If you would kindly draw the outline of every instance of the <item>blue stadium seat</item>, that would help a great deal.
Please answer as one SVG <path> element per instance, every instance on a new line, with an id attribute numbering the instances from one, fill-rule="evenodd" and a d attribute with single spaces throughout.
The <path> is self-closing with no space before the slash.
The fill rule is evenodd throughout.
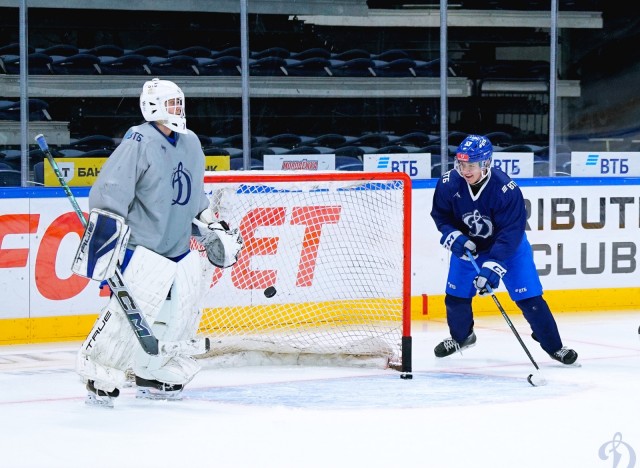
<path id="1" fill-rule="evenodd" d="M 270 147 L 277 146 L 285 147 L 291 149 L 298 145 L 302 142 L 302 138 L 296 134 L 288 133 L 283 133 L 271 137 L 267 140 L 266 145 Z"/>
<path id="2" fill-rule="evenodd" d="M 412 60 L 408 58 L 401 58 L 388 62 L 383 62 L 380 64 L 375 66 L 373 70 L 378 77 L 413 77 L 417 76 L 415 71 L 416 63 Z"/>
<path id="3" fill-rule="evenodd" d="M 313 57 L 303 60 L 298 60 L 286 59 L 286 68 L 288 76 L 332 76 L 332 73 L 330 69 L 331 65 L 331 61 L 325 58 L 317 57 Z"/>
<path id="4" fill-rule="evenodd" d="M 272 57 L 289 58 L 291 54 L 290 51 L 282 47 L 273 47 L 259 51 L 254 52 L 250 52 L 250 58 L 258 60 L 259 59 L 267 57 Z"/>
<path id="5" fill-rule="evenodd" d="M 331 60 L 333 60 L 345 62 L 351 60 L 360 58 L 369 59 L 371 58 L 369 52 L 363 49 L 349 49 L 351 50 L 344 51 L 340 53 L 336 53 L 331 55 Z"/>
<path id="6" fill-rule="evenodd" d="M 183 55 L 192 57 L 197 58 L 210 58 L 212 53 L 211 49 L 201 46 L 195 45 L 197 46 L 192 46 L 176 51 L 169 53 L 169 57 Z"/>
<path id="7" fill-rule="evenodd" d="M 386 146 L 379 149 L 374 152 L 376 154 L 401 154 L 408 153 L 408 151 L 406 147 L 396 145 L 392 145 L 390 146 Z"/>
<path id="8" fill-rule="evenodd" d="M 198 68 L 198 61 L 193 57 L 185 55 L 175 55 L 163 60 L 153 61 L 149 67 L 152 75 L 167 76 L 198 76 L 200 72 Z"/>
<path id="9" fill-rule="evenodd" d="M 230 55 L 216 58 L 197 58 L 197 65 L 200 75 L 207 76 L 241 76 L 241 58 Z"/>
<path id="10" fill-rule="evenodd" d="M 343 171 L 363 171 L 363 162 L 359 158 L 352 156 L 343 156 L 335 155 L 335 169 Z"/>
<path id="11" fill-rule="evenodd" d="M 226 147 L 243 148 L 243 134 L 236 134 L 223 139 L 220 141 L 216 142 L 216 144 L 222 147 Z M 250 145 L 252 146 L 256 145 L 257 141 L 256 137 L 250 136 Z M 213 138 L 212 141 L 213 143 Z"/>
<path id="12" fill-rule="evenodd" d="M 450 131 L 447 137 L 447 141 L 449 145 L 453 145 L 457 147 L 468 135 L 469 134 L 464 132 L 458 131 Z"/>
<path id="13" fill-rule="evenodd" d="M 233 46 L 219 51 L 212 51 L 211 54 L 211 58 L 216 58 L 228 56 L 233 56 L 239 58 L 241 57 L 241 48 L 237 46 Z"/>
<path id="14" fill-rule="evenodd" d="M 294 148 L 289 150 L 282 154 L 295 154 L 293 155 L 300 154 L 302 155 L 307 154 L 321 154 L 321 151 L 315 147 L 307 146 L 298 146 Z"/>
<path id="15" fill-rule="evenodd" d="M 119 57 L 111 58 L 108 56 L 104 56 L 100 57 L 100 67 L 105 75 L 125 75 L 129 76 L 136 75 L 150 75 L 151 73 L 150 67 L 151 63 L 150 59 L 144 55 L 136 54 L 126 54 Z"/>
<path id="16" fill-rule="evenodd" d="M 286 66 L 287 64 L 286 60 L 280 57 L 266 57 L 250 62 L 249 66 L 251 75 L 258 76 L 287 76 Z"/>
<path id="17" fill-rule="evenodd" d="M 264 146 L 257 146 L 259 147 L 255 147 L 251 148 L 251 158 L 257 160 L 263 161 L 264 159 L 264 155 L 267 154 L 276 154 L 274 150 L 271 148 Z"/>
<path id="18" fill-rule="evenodd" d="M 232 157 L 230 160 L 230 170 L 244 170 L 244 160 L 242 156 L 238 157 Z M 260 160 L 251 158 L 250 163 L 250 170 L 262 170 L 264 167 L 264 163 Z"/>
<path id="19" fill-rule="evenodd" d="M 310 146 L 314 146 L 331 147 L 335 148 L 340 146 L 346 144 L 347 140 L 343 135 L 332 133 L 328 134 L 322 135 L 306 143 Z"/>
<path id="20" fill-rule="evenodd" d="M 492 143 L 494 146 L 508 144 L 512 141 L 512 135 L 506 132 L 502 131 L 494 131 L 486 134 L 485 135 Z"/>
<path id="21" fill-rule="evenodd" d="M 316 48 L 312 48 L 302 51 L 295 53 L 291 53 L 288 58 L 295 60 L 301 60 L 299 61 L 305 60 L 311 58 L 320 58 L 327 59 L 331 58 L 331 52 L 326 49 L 322 48 Z"/>
<path id="22" fill-rule="evenodd" d="M 50 56 L 58 58 L 61 57 L 69 57 L 81 53 L 77 46 L 68 44 L 57 44 L 52 46 L 39 50 L 38 51 Z"/>
<path id="23" fill-rule="evenodd" d="M 37 52 L 35 52 L 28 55 L 28 73 L 35 75 L 42 75 L 51 74 L 52 70 L 51 66 L 53 62 L 52 58 L 49 55 Z M 20 74 L 20 60 L 19 56 L 5 56 L 4 58 L 0 58 L 0 66 L 6 74 Z"/>
<path id="24" fill-rule="evenodd" d="M 336 157 L 341 156 L 348 156 L 357 158 L 361 159 L 365 153 L 363 149 L 357 146 L 342 146 L 338 148 L 337 147 L 334 153 Z"/>
<path id="25" fill-rule="evenodd" d="M 39 99 L 33 98 L 28 100 L 29 110 L 29 121 L 51 121 L 52 119 L 48 111 L 49 105 L 46 101 Z M 7 103 L 0 106 L 0 120 L 7 120 L 20 121 L 20 100 L 17 101 L 5 101 Z"/>
<path id="26" fill-rule="evenodd" d="M 21 186 L 21 173 L 19 170 L 7 169 L 0 169 L 0 187 L 11 187 L 9 186 L 17 187 Z"/>
<path id="27" fill-rule="evenodd" d="M 102 73 L 100 66 L 100 59 L 95 55 L 83 53 L 78 54 L 54 60 L 51 66 L 54 73 L 61 75 L 98 75 Z"/>
<path id="28" fill-rule="evenodd" d="M 4 55 L 11 55 L 20 56 L 20 44 L 16 42 L 17 43 L 11 43 L 0 47 L 0 57 Z M 31 46 L 27 46 L 27 54 L 31 53 L 36 52 L 35 48 Z"/>
<path id="29" fill-rule="evenodd" d="M 169 50 L 163 46 L 157 45 L 146 45 L 148 46 L 143 46 L 133 50 L 127 53 L 143 55 L 148 57 L 169 58 Z"/>
<path id="30" fill-rule="evenodd" d="M 114 150 L 113 148 L 97 148 L 99 149 L 94 149 L 86 151 L 82 156 L 82 157 L 89 158 L 107 158 L 111 155 Z"/>
<path id="31" fill-rule="evenodd" d="M 414 69 L 416 76 L 423 77 L 440 77 L 440 59 L 438 58 L 428 61 L 422 61 L 416 60 L 416 65 Z M 459 75 L 459 71 L 457 66 L 451 61 L 449 61 L 447 67 L 447 76 L 455 77 Z"/>
<path id="32" fill-rule="evenodd" d="M 387 134 L 381 133 L 368 133 L 348 142 L 348 146 L 361 146 L 379 148 L 389 145 L 389 138 Z"/>
<path id="33" fill-rule="evenodd" d="M 374 60 L 379 60 L 388 62 L 393 61 L 400 59 L 408 59 L 410 58 L 409 54 L 405 51 L 400 49 L 392 49 L 383 52 L 379 54 L 372 54 L 370 58 Z"/>
<path id="34" fill-rule="evenodd" d="M 34 180 L 34 182 L 38 185 L 44 185 L 44 161 L 40 161 L 33 166 Z"/>
<path id="35" fill-rule="evenodd" d="M 112 137 L 97 134 L 87 136 L 71 141 L 67 148 L 71 148 L 86 151 L 96 149 L 102 149 L 107 148 L 114 149 L 116 145 Z"/>
<path id="36" fill-rule="evenodd" d="M 208 146 L 203 149 L 205 156 L 230 156 L 230 153 L 226 149 L 215 146 Z"/>
<path id="37" fill-rule="evenodd" d="M 62 148 L 59 150 L 62 155 L 62 157 L 81 157 L 84 155 L 85 151 L 80 149 L 70 148 Z"/>
<path id="38" fill-rule="evenodd" d="M 420 147 L 426 146 L 440 140 L 438 136 L 427 134 L 426 132 L 418 131 L 413 131 L 415 132 L 410 132 L 399 137 L 399 139 L 394 143 L 403 145 L 405 144 Z"/>
<path id="39" fill-rule="evenodd" d="M 370 77 L 375 76 L 373 69 L 376 65 L 373 60 L 366 58 L 357 58 L 340 63 L 336 63 L 333 59 L 332 64 L 331 71 L 334 76 L 345 77 Z"/>
<path id="40" fill-rule="evenodd" d="M 98 57 L 110 57 L 114 58 L 119 57 L 125 55 L 125 50 L 121 47 L 116 45 L 110 44 L 105 44 L 103 45 L 99 45 L 85 51 L 83 52 L 94 55 Z"/>

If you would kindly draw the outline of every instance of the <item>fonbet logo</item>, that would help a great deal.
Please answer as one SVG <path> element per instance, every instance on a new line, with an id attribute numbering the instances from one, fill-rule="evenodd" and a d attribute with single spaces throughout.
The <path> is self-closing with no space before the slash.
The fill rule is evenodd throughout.
<path id="1" fill-rule="evenodd" d="M 282 162 L 282 170 L 318 170 L 319 166 L 319 162 L 316 160 L 309 160 L 305 159 L 300 161 L 286 161 L 286 160 Z"/>

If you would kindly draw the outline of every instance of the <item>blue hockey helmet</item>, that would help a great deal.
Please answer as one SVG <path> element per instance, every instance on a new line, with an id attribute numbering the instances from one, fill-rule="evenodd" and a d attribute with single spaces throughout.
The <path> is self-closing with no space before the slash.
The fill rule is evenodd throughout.
<path id="1" fill-rule="evenodd" d="M 485 161 L 491 159 L 493 151 L 493 147 L 488 138 L 478 135 L 469 135 L 461 142 L 457 149 L 456 159 L 472 163 Z"/>
<path id="2" fill-rule="evenodd" d="M 455 167 L 458 172 L 461 173 L 460 163 L 466 163 L 470 164 L 477 163 L 482 170 L 483 175 L 480 180 L 484 179 L 488 174 L 491 168 L 491 163 L 493 151 L 493 147 L 489 139 L 483 136 L 477 135 L 468 135 L 460 144 L 457 149 L 456 154 Z"/>

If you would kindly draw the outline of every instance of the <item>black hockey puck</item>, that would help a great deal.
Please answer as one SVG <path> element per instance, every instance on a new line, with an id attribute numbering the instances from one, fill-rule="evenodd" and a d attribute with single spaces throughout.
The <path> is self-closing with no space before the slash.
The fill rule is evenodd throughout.
<path id="1" fill-rule="evenodd" d="M 271 286 L 264 290 L 264 295 L 268 298 L 272 298 L 276 293 L 277 292 L 275 287 Z"/>

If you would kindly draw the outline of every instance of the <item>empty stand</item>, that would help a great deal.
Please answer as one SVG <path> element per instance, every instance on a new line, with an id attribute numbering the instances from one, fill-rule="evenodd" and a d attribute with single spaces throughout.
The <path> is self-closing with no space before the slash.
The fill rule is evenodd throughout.
<path id="1" fill-rule="evenodd" d="M 79 53 L 71 56 L 64 57 L 54 60 L 51 66 L 54 74 L 65 75 L 99 75 L 103 73 L 100 67 L 100 59 L 94 55 L 86 53 Z"/>
<path id="2" fill-rule="evenodd" d="M 131 54 L 125 54 L 118 57 L 102 56 L 99 58 L 100 62 L 100 67 L 104 75 L 151 75 L 151 60 L 146 56 L 139 54 L 129 53 Z"/>
<path id="3" fill-rule="evenodd" d="M 28 99 L 29 111 L 29 120 L 37 121 L 42 120 L 52 120 L 52 118 L 48 111 L 49 105 L 46 101 L 39 99 L 34 98 Z M 0 120 L 7 120 L 20 121 L 20 114 L 21 104 L 19 100 L 17 101 L 5 101 L 5 103 L 0 106 Z"/>
<path id="4" fill-rule="evenodd" d="M 0 169 L 0 187 L 17 187 L 21 186 L 21 173 L 19 170 L 7 169 Z"/>
<path id="5" fill-rule="evenodd" d="M 337 155 L 335 157 L 335 169 L 343 171 L 363 171 L 363 162 L 358 158 L 353 156 Z"/>
<path id="6" fill-rule="evenodd" d="M 239 57 L 232 55 L 227 55 L 215 58 L 196 58 L 198 71 L 200 75 L 209 76 L 241 76 L 241 60 Z"/>
<path id="7" fill-rule="evenodd" d="M 47 75 L 53 73 L 52 66 L 53 60 L 49 55 L 38 52 L 34 52 L 27 55 L 28 71 L 29 74 L 38 75 Z M 0 56 L 0 68 L 7 74 L 20 74 L 20 56 L 6 55 L 4 56 Z"/>

